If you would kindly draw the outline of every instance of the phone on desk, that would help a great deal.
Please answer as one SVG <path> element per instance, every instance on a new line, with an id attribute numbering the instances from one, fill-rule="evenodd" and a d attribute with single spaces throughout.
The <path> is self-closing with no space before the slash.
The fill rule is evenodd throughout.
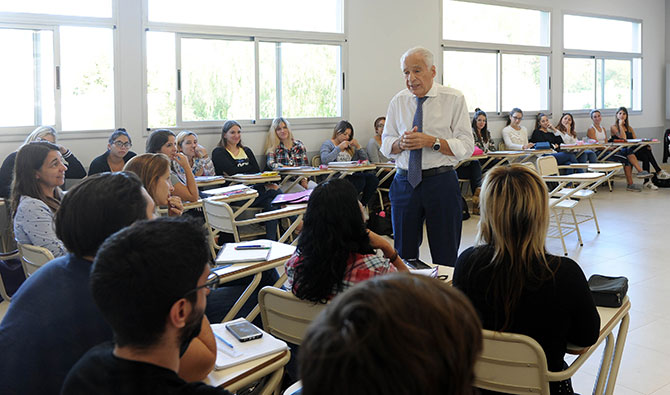
<path id="1" fill-rule="evenodd" d="M 241 342 L 244 342 L 260 338 L 263 335 L 262 332 L 251 323 L 247 321 L 243 321 L 239 322 L 231 323 L 225 325 L 226 329 L 237 339 Z"/>

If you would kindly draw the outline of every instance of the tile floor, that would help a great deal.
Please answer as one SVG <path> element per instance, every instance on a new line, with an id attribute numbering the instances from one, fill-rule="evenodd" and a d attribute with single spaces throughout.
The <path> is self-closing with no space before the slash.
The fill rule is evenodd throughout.
<path id="1" fill-rule="evenodd" d="M 566 236 L 566 245 L 570 257 L 579 263 L 587 277 L 595 273 L 606 275 L 625 275 L 629 280 L 629 296 L 632 304 L 630 326 L 615 393 L 619 395 L 638 394 L 670 394 L 670 189 L 649 190 L 645 188 L 642 193 L 626 192 L 623 178 L 616 178 L 614 192 L 609 193 L 606 187 L 600 187 L 594 201 L 602 233 L 598 234 L 592 221 L 580 225 L 584 247 L 579 246 L 576 234 Z M 596 351 L 573 379 L 573 385 L 576 391 L 582 394 L 591 394 L 602 352 Z M 461 250 L 473 245 L 479 217 L 474 216 L 463 223 Z M 551 253 L 562 254 L 560 239 L 549 239 L 547 247 Z M 421 247 L 421 259 L 430 263 L 430 254 L 426 240 Z M 587 205 L 578 211 L 590 211 Z"/>

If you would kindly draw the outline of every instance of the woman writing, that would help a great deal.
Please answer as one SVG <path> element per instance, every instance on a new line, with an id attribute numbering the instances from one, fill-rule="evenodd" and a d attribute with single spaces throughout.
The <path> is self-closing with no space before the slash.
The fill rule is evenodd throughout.
<path id="1" fill-rule="evenodd" d="M 171 167 L 171 180 L 174 187 L 174 194 L 183 200 L 193 202 L 199 200 L 199 195 L 197 185 L 187 157 L 183 154 L 178 152 L 175 135 L 172 131 L 165 129 L 160 129 L 151 133 L 148 138 L 146 144 L 146 153 L 162 153 L 168 157 L 172 162 Z M 183 167 L 184 173 L 180 175 L 177 171 L 177 166 Z"/>
<path id="2" fill-rule="evenodd" d="M 54 221 L 55 213 L 59 207 L 63 194 L 60 188 L 64 182 L 67 168 L 58 145 L 45 141 L 24 144 L 19 150 L 16 156 L 14 179 L 11 191 L 11 203 L 15 237 L 17 242 L 23 244 L 29 244 L 46 248 L 56 257 L 62 256 L 67 252 L 62 242 L 55 234 Z"/>
<path id="3" fill-rule="evenodd" d="M 522 165 L 514 164 L 508 167 L 498 167 L 488 172 L 484 180 L 481 195 L 481 217 L 474 247 L 465 250 L 456 261 L 453 284 L 468 296 L 479 313 L 484 329 L 522 334 L 533 337 L 544 350 L 549 371 L 557 372 L 564 369 L 564 356 L 568 343 L 585 348 L 595 343 L 599 335 L 600 320 L 584 274 L 578 264 L 569 258 L 550 255 L 546 252 L 545 243 L 549 221 L 548 192 L 543 180 L 533 171 Z M 573 393 L 570 380 L 550 383 L 551 394 Z"/>

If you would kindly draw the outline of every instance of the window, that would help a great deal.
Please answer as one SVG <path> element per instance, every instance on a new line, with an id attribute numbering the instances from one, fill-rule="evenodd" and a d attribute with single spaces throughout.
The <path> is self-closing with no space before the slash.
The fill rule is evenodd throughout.
<path id="1" fill-rule="evenodd" d="M 636 21 L 574 15 L 564 15 L 564 72 L 563 105 L 565 110 L 613 109 L 623 106 L 633 110 L 641 110 L 641 23 Z"/>
<path id="2" fill-rule="evenodd" d="M 40 125 L 53 125 L 59 130 L 65 131 L 113 129 L 115 124 L 114 67 L 114 26 L 112 22 L 112 0 L 68 0 L 60 2 L 55 6 L 53 1 L 27 0 L 20 2 L 3 2 L 0 9 L 9 20 L 0 27 L 0 50 L 8 61 L 0 63 L 0 85 L 13 94 L 0 97 L 0 129 L 23 134 Z M 40 17 L 31 14 L 50 15 L 48 24 L 39 24 Z"/>
<path id="3" fill-rule="evenodd" d="M 465 1 L 443 0 L 443 84 L 463 91 L 470 113 L 478 107 L 487 112 L 498 113 L 519 107 L 526 111 L 549 111 L 550 83 L 550 12 L 546 10 L 503 6 Z"/>
<path id="4" fill-rule="evenodd" d="M 244 2 L 231 6 L 226 2 L 226 12 L 216 12 L 221 6 L 219 1 L 201 0 L 190 2 L 186 8 L 183 2 L 149 0 L 146 40 L 147 90 L 147 123 L 149 128 L 218 125 L 224 120 L 231 119 L 249 123 L 268 123 L 272 118 L 283 116 L 295 119 L 309 119 L 311 123 L 341 117 L 343 94 L 342 48 L 345 42 L 341 25 L 341 0 L 279 2 L 262 0 Z M 250 10 L 260 9 L 277 11 L 258 13 Z M 323 7 L 332 8 L 335 12 L 325 13 Z"/>

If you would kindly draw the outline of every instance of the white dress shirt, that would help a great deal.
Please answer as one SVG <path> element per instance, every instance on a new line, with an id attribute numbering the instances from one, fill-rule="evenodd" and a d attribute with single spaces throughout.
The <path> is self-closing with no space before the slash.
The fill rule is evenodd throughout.
<path id="1" fill-rule="evenodd" d="M 446 140 L 454 156 L 446 155 L 429 147 L 423 148 L 422 155 L 422 169 L 429 169 L 447 165 L 455 166 L 458 162 L 471 156 L 474 150 L 474 139 L 472 134 L 468 111 L 464 97 L 460 91 L 446 87 L 434 82 L 431 88 L 426 95 L 428 99 L 423 103 L 423 133 Z M 404 90 L 395 95 L 389 104 L 384 131 L 382 137 L 381 153 L 388 157 L 396 160 L 397 167 L 401 169 L 408 169 L 410 151 L 404 150 L 397 154 L 391 154 L 392 146 L 405 132 L 411 130 L 417 106 L 417 97 L 408 90 Z"/>

